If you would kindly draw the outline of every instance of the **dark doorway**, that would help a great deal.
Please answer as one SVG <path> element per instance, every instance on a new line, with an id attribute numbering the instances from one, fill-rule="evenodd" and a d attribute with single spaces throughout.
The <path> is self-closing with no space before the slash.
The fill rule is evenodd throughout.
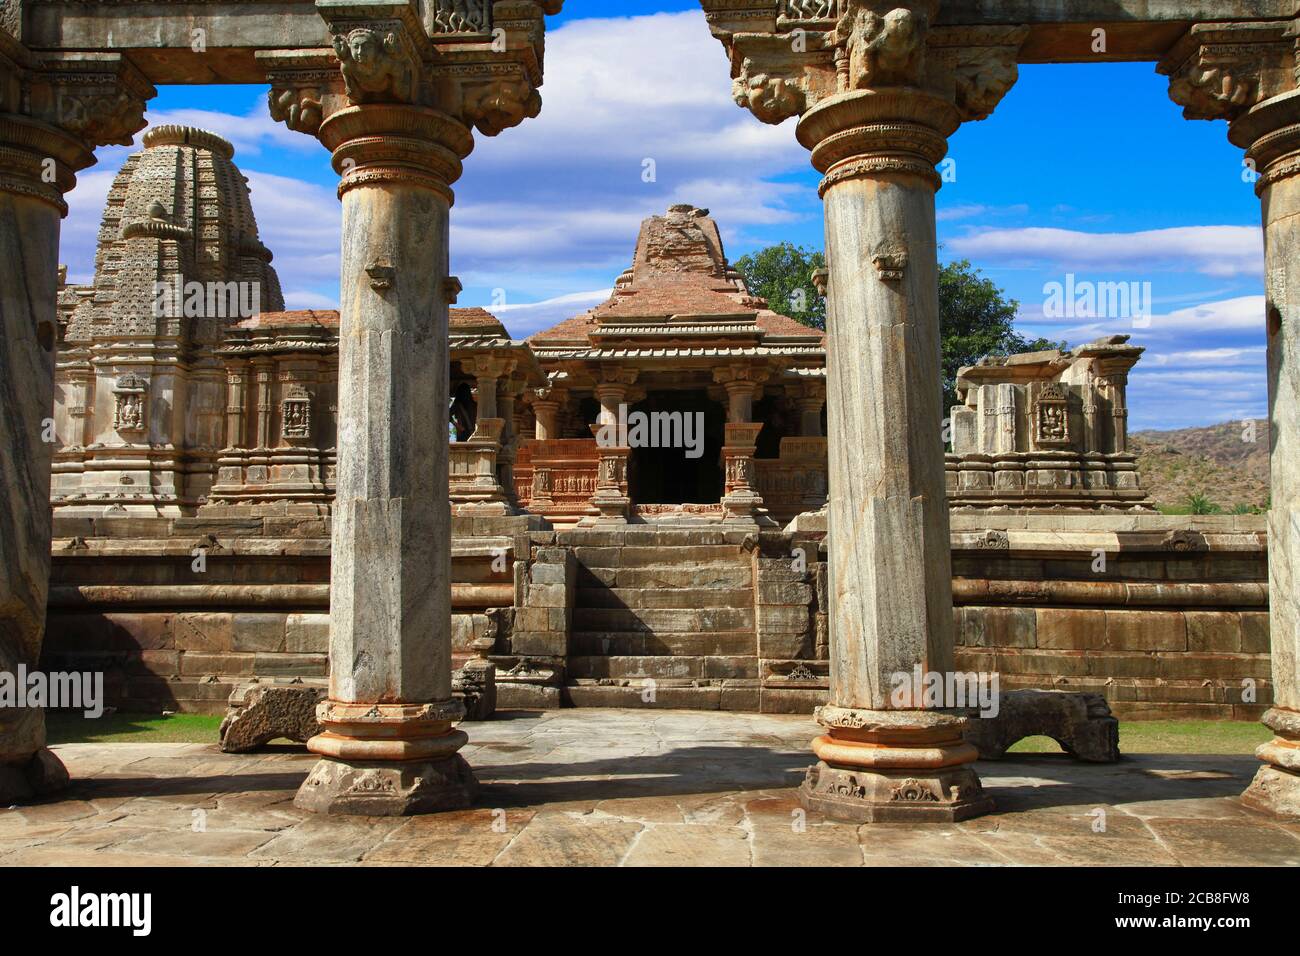
<path id="1" fill-rule="evenodd" d="M 724 439 L 725 414 L 722 405 L 709 399 L 704 390 L 650 391 L 644 400 L 631 408 L 629 412 L 662 413 L 680 413 L 685 416 L 703 415 L 703 454 L 697 458 L 688 458 L 684 448 L 633 448 L 629 463 L 629 495 L 638 504 L 718 503 L 723 493 L 721 450 Z"/>

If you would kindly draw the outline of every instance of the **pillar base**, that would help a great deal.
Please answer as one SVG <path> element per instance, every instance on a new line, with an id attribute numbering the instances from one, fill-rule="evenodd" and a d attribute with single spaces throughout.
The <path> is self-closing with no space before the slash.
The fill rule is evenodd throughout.
<path id="1" fill-rule="evenodd" d="M 70 778 L 67 770 L 59 758 L 47 748 L 42 748 L 23 763 L 0 766 L 0 805 L 9 806 L 41 798 L 61 791 L 70 784 Z"/>
<path id="2" fill-rule="evenodd" d="M 986 814 L 994 809 L 993 800 L 983 792 L 978 775 L 968 765 L 940 770 L 905 770 L 891 771 L 838 767 L 820 761 L 809 768 L 799 791 L 799 803 L 807 810 L 820 812 L 829 818 L 857 823 L 899 822 L 908 823 L 953 823 Z"/>
<path id="3" fill-rule="evenodd" d="M 300 809 L 318 813 L 376 816 L 400 816 L 439 812 L 469 808 L 476 797 L 478 784 L 468 763 L 458 753 L 449 757 L 434 761 L 424 760 L 372 762 L 346 761 L 324 758 L 315 765 L 295 797 L 294 805 Z"/>
<path id="4" fill-rule="evenodd" d="M 437 812 L 470 807 L 478 787 L 470 767 L 458 752 L 469 738 L 452 724 L 464 718 L 464 705 L 454 699 L 429 703 L 394 703 L 374 704 L 327 700 L 317 706 L 317 717 L 324 730 L 307 741 L 308 750 L 322 756 L 300 788 L 293 803 L 301 809 L 322 813 L 391 816 Z"/>
<path id="5" fill-rule="evenodd" d="M 992 812 L 994 805 L 971 765 L 979 753 L 961 737 L 968 720 L 961 714 L 919 710 L 871 710 L 830 705 L 817 708 L 815 718 L 828 732 L 811 742 L 819 762 L 808 770 L 799 794 L 801 805 L 839 820 L 861 823 L 886 822 L 951 823 Z"/>
<path id="6" fill-rule="evenodd" d="M 1265 713 L 1262 722 L 1278 735 L 1275 739 L 1259 747 L 1255 753 L 1266 765 L 1260 768 L 1250 786 L 1242 795 L 1241 800 L 1245 806 L 1274 816 L 1291 819 L 1300 819 L 1300 713 L 1273 708 Z"/>

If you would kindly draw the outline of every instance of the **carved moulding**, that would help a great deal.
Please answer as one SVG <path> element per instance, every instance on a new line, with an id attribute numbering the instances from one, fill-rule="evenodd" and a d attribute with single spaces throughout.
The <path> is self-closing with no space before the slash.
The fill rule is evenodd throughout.
<path id="1" fill-rule="evenodd" d="M 269 102 L 272 117 L 298 131 L 315 135 L 328 117 L 349 106 L 407 105 L 432 109 L 491 136 L 539 114 L 545 13 L 559 12 L 561 0 L 492 4 L 484 0 L 444 0 L 423 5 L 422 16 L 410 2 L 320 5 L 332 37 L 331 48 L 258 52 L 272 85 Z"/>
<path id="2" fill-rule="evenodd" d="M 1225 119 L 1231 121 L 1244 114 L 1259 102 L 1295 88 L 1295 43 L 1288 35 L 1290 24 L 1285 21 L 1223 24 L 1195 24 L 1171 49 L 1157 67 L 1158 72 L 1171 78 L 1169 93 L 1172 100 L 1184 108 L 1184 118 L 1206 120 Z"/>
<path id="3" fill-rule="evenodd" d="M 131 143 L 133 135 L 145 126 L 144 103 L 157 92 L 144 76 L 118 53 L 47 53 L 33 56 L 12 42 L 0 48 L 0 190 L 36 198 L 53 205 L 65 216 L 68 208 L 61 197 L 75 186 L 75 173 L 94 164 L 93 150 L 96 146 Z"/>

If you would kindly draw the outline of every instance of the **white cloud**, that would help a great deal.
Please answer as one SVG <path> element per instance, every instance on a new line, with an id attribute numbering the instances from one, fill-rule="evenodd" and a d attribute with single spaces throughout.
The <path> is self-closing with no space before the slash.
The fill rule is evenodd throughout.
<path id="1" fill-rule="evenodd" d="M 1194 271 L 1217 277 L 1262 276 L 1263 266 L 1262 229 L 1251 226 L 1194 226 L 1126 233 L 1090 233 L 1054 228 L 1028 228 L 979 231 L 944 242 L 951 252 L 988 264 L 1013 265 L 1039 265 L 1047 263 L 1065 272 L 1108 270 L 1122 272 L 1161 270 Z"/>
<path id="2" fill-rule="evenodd" d="M 613 293 L 611 288 L 599 290 L 572 293 L 533 303 L 493 305 L 487 308 L 500 318 L 514 338 L 521 339 L 582 313 L 606 300 Z"/>

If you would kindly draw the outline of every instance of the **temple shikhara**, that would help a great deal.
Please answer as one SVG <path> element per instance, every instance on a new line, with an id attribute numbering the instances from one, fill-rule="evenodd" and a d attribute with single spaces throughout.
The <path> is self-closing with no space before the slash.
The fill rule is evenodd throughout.
<path id="1" fill-rule="evenodd" d="M 1175 0 L 1003 4 L 856 0 L 701 0 L 733 83 L 716 94 L 798 138 L 819 174 L 827 268 L 809 278 L 826 304 L 826 330 L 801 325 L 753 289 L 723 249 L 728 223 L 689 203 L 648 206 L 608 300 L 534 334 L 519 335 L 488 309 L 464 306 L 449 233 L 455 186 L 479 139 L 545 119 L 541 98 L 546 24 L 563 0 L 333 0 L 198 4 L 8 0 L 0 9 L 0 505 L 0 668 L 102 674 L 107 705 L 123 712 L 222 714 L 221 750 L 241 754 L 286 737 L 313 753 L 290 812 L 382 816 L 464 809 L 479 800 L 474 734 L 501 711 L 619 708 L 618 727 L 642 727 L 641 710 L 699 711 L 746 728 L 785 716 L 811 746 L 797 800 L 829 821 L 951 823 L 998 810 L 974 765 L 1028 736 L 1050 736 L 1081 762 L 1118 760 L 1118 719 L 1262 720 L 1275 737 L 1260 749 L 1245 805 L 1280 816 L 1300 814 L 1300 607 L 1291 588 L 1300 390 L 1290 265 L 1300 150 L 1295 14 L 1245 17 Z M 951 135 L 991 115 L 1027 63 L 1088 61 L 1073 45 L 1097 23 L 1110 30 L 1111 59 L 1154 61 L 1189 119 L 1222 119 L 1257 171 L 1266 217 L 1273 516 L 1158 514 L 1129 441 L 1129 379 L 1145 348 L 1125 334 L 1032 354 L 987 356 L 956 374 L 957 406 L 942 408 L 935 195 Z M 322 146 L 337 175 L 343 217 L 338 309 L 290 310 L 233 144 L 210 130 L 145 122 L 158 83 L 262 84 L 271 118 Z M 0 806 L 60 793 L 70 777 L 46 738 L 44 710 L 0 705 Z M 108 190 L 90 283 L 70 283 L 57 244 L 66 195 L 104 145 L 134 146 Z M 896 675 L 997 676 L 1003 716 L 890 695 Z M 603 781 L 628 759 L 619 740 L 589 759 Z M 563 776 L 569 738 L 543 752 Z M 731 766 L 704 741 L 700 767 Z M 200 55 L 187 37 L 201 27 L 210 46 Z M 239 15 L 240 31 L 210 29 Z"/>

